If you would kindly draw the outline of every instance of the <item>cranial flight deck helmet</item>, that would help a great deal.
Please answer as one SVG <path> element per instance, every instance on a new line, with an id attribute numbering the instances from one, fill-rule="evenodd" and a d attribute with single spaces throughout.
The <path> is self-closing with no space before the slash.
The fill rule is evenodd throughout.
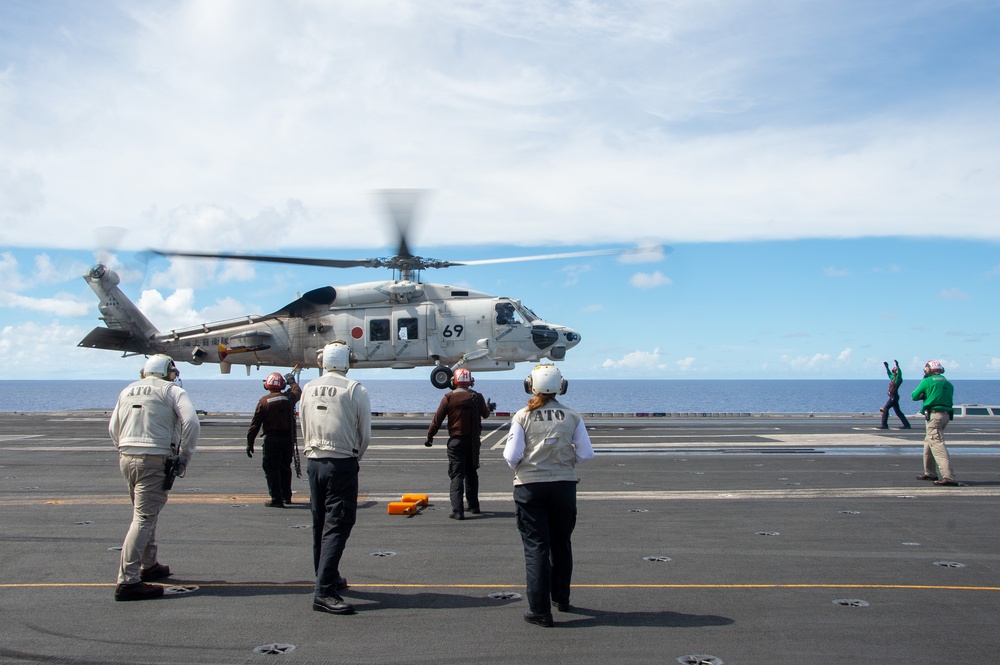
<path id="1" fill-rule="evenodd" d="M 566 393 L 568 387 L 568 383 L 562 376 L 560 372 L 555 365 L 549 364 L 542 364 L 536 366 L 528 377 L 524 381 L 524 388 L 526 393 L 531 394 L 556 395 L 557 394 L 561 395 Z"/>
<path id="2" fill-rule="evenodd" d="M 924 367 L 924 372 L 926 377 L 933 374 L 943 374 L 945 370 L 941 362 L 937 360 L 928 360 Z"/>
<path id="3" fill-rule="evenodd" d="M 268 374 L 264 381 L 264 388 L 269 391 L 275 392 L 279 392 L 283 390 L 286 384 L 284 377 L 279 372 L 273 372 Z"/>
<path id="4" fill-rule="evenodd" d="M 474 379 L 470 370 L 463 367 L 454 370 L 451 383 L 453 388 L 458 387 L 470 387 L 474 385 Z"/>
<path id="5" fill-rule="evenodd" d="M 140 373 L 141 378 L 145 378 L 151 376 L 156 376 L 169 381 L 173 381 L 180 376 L 180 373 L 171 357 L 164 354 L 157 354 L 148 358 L 143 368 Z"/>
<path id="6" fill-rule="evenodd" d="M 322 355 L 322 368 L 328 371 L 335 371 L 346 373 L 350 367 L 356 364 L 357 360 L 356 356 L 345 342 L 341 340 L 335 340 L 324 347 Z"/>

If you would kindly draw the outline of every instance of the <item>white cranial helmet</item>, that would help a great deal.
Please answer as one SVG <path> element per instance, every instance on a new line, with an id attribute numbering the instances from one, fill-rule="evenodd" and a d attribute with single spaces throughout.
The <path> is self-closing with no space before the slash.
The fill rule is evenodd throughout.
<path id="1" fill-rule="evenodd" d="M 565 394 L 569 383 L 563 378 L 560 372 L 555 365 L 549 364 L 543 364 L 537 366 L 532 370 L 531 374 L 524 382 L 525 391 L 530 394 L 543 394 L 548 395 Z"/>
<path id="2" fill-rule="evenodd" d="M 929 360 L 925 365 L 925 373 L 929 375 L 930 374 L 942 374 L 945 370 L 942 363 L 937 360 Z"/>
<path id="3" fill-rule="evenodd" d="M 337 340 L 330 343 L 324 347 L 322 355 L 322 365 L 325 370 L 342 372 L 346 373 L 351 366 L 356 362 L 356 358 L 344 341 Z"/>
<path id="4" fill-rule="evenodd" d="M 141 373 L 142 377 L 156 376 L 171 381 L 178 377 L 180 373 L 171 357 L 164 354 L 158 354 L 148 358 Z"/>

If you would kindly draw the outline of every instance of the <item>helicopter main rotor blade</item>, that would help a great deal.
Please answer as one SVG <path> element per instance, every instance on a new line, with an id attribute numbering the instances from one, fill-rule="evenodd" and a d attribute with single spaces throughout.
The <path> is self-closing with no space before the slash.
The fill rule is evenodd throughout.
<path id="1" fill-rule="evenodd" d="M 591 257 L 595 256 L 628 255 L 658 251 L 669 254 L 670 249 L 658 246 L 654 247 L 644 246 L 640 248 L 596 250 L 516 257 L 450 262 L 449 265 L 481 265 L 552 259 L 573 258 Z"/>
<path id="2" fill-rule="evenodd" d="M 427 190 L 417 189 L 383 189 L 378 192 L 393 222 L 399 238 L 399 244 L 396 256 L 405 259 L 413 258 L 413 254 L 409 250 L 407 241 L 410 229 L 412 225 L 417 206 Z"/>
<path id="3" fill-rule="evenodd" d="M 340 268 L 363 267 L 379 267 L 379 260 L 375 259 L 361 260 L 345 260 L 299 257 L 290 257 L 263 255 L 224 254 L 193 252 L 183 252 L 152 250 L 155 254 L 166 257 L 205 258 L 228 259 L 248 261 Z"/>

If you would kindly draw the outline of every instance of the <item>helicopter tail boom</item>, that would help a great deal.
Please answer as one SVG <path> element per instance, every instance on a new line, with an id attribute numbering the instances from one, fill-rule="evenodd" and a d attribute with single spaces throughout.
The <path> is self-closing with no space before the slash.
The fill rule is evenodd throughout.
<path id="1" fill-rule="evenodd" d="M 154 352 L 152 339 L 159 331 L 125 295 L 118 286 L 120 279 L 118 273 L 99 263 L 85 274 L 84 278 L 100 300 L 99 309 L 106 327 L 95 327 L 77 346 L 120 351 L 127 353 L 145 353 Z"/>

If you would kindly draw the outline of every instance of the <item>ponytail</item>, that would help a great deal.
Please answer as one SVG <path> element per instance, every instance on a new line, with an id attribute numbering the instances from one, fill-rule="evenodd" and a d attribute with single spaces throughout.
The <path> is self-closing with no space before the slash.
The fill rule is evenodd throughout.
<path id="1" fill-rule="evenodd" d="M 527 407 L 528 413 L 544 406 L 555 399 L 555 396 L 550 394 L 535 394 L 528 400 Z"/>

